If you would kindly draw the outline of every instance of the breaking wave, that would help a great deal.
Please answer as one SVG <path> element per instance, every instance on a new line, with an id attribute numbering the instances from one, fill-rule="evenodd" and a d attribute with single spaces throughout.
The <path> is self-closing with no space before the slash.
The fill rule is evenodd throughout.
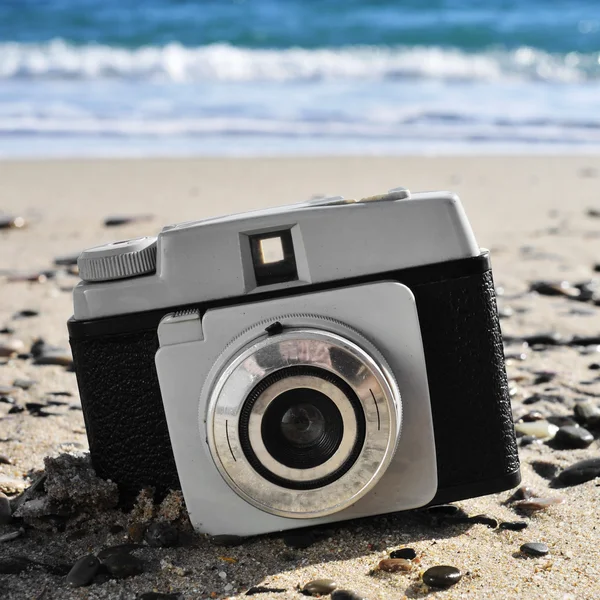
<path id="1" fill-rule="evenodd" d="M 104 45 L 89 44 L 77 46 L 58 39 L 45 43 L 32 44 L 13 42 L 0 43 L 0 79 L 36 79 L 81 80 L 107 79 L 184 82 L 220 81 L 225 82 L 335 80 L 370 80 L 419 79 L 494 81 L 507 79 L 556 82 L 579 82 L 600 79 L 600 52 L 585 54 L 579 53 L 555 54 L 528 47 L 513 50 L 493 49 L 477 53 L 469 53 L 458 49 L 437 47 L 407 47 L 351 46 L 339 48 L 305 49 L 301 48 L 277 49 L 252 49 L 223 44 L 189 47 L 176 43 L 160 46 L 148 46 L 131 49 Z"/>

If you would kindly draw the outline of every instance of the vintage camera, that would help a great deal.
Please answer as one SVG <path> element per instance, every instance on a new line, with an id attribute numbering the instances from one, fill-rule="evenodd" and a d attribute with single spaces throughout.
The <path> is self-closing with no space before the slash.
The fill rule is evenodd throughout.
<path id="1" fill-rule="evenodd" d="M 164 227 L 159 235 L 95 247 L 82 253 L 78 262 L 82 281 L 74 291 L 74 316 L 68 324 L 92 460 L 99 475 L 117 482 L 125 502 L 131 501 L 142 487 L 152 487 L 160 498 L 173 489 L 182 489 L 192 523 L 200 531 L 212 534 L 250 535 L 416 508 L 506 490 L 521 481 L 489 255 L 478 247 L 458 197 L 450 192 L 411 193 L 400 187 L 388 193 L 358 200 L 330 197 L 299 204 Z"/>

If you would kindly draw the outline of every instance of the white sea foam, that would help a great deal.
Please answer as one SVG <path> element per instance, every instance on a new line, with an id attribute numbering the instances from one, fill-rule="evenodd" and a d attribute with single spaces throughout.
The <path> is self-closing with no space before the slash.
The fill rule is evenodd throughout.
<path id="1" fill-rule="evenodd" d="M 223 43 L 190 48 L 175 43 L 163 46 L 152 46 L 130 49 L 94 44 L 74 46 L 59 39 L 43 44 L 31 44 L 11 42 L 0 43 L 0 79 L 36 79 L 83 80 L 107 78 L 126 80 L 164 80 L 176 82 L 215 81 L 235 82 L 356 79 L 373 80 L 404 78 L 483 81 L 508 79 L 562 82 L 574 82 L 600 79 L 600 53 L 556 55 L 525 47 L 510 51 L 501 49 L 472 54 L 460 50 L 437 47 L 391 47 L 357 46 L 334 49 L 260 49 L 238 48 Z"/>

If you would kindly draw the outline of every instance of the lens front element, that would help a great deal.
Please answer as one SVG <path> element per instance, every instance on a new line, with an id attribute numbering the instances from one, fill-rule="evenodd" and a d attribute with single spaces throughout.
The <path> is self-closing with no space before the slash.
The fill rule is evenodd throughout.
<path id="1" fill-rule="evenodd" d="M 250 393 L 241 411 L 239 422 L 239 434 L 243 452 L 255 470 L 267 480 L 282 487 L 292 489 L 315 489 L 333 482 L 350 469 L 360 454 L 365 440 L 365 420 L 360 401 L 350 386 L 340 378 L 327 370 L 310 366 L 293 366 L 278 370 L 261 381 Z"/>
<path id="2" fill-rule="evenodd" d="M 319 328 L 288 328 L 275 336 L 260 335 L 224 362 L 226 366 L 217 374 L 210 391 L 207 419 L 208 443 L 217 468 L 235 492 L 256 507 L 275 515 L 296 518 L 312 518 L 337 512 L 355 502 L 372 488 L 384 473 L 393 456 L 399 436 L 401 417 L 400 393 L 384 359 L 369 342 L 350 329 L 352 339 Z"/>

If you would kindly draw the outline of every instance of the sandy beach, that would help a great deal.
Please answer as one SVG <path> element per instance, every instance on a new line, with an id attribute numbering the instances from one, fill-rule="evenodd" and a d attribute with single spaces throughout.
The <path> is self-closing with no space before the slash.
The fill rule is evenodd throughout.
<path id="1" fill-rule="evenodd" d="M 600 336 L 600 306 L 595 306 L 594 285 L 588 283 L 589 301 L 575 301 L 582 288 L 539 287 L 541 293 L 530 291 L 533 282 L 589 282 L 597 276 L 593 266 L 600 261 L 600 157 L 584 156 L 397 157 L 95 160 L 0 161 L 0 216 L 23 217 L 27 227 L 0 230 L 0 347 L 14 347 L 13 356 L 0 356 L 0 398 L 0 439 L 0 489 L 10 497 L 28 486 L 44 466 L 44 457 L 86 451 L 87 443 L 74 372 L 59 364 L 39 364 L 27 354 L 37 339 L 68 350 L 66 322 L 72 312 L 71 292 L 79 277 L 55 260 L 104 242 L 157 233 L 165 224 L 305 200 L 319 193 L 361 198 L 402 185 L 414 191 L 448 189 L 460 195 L 480 245 L 491 250 L 516 420 L 533 411 L 561 426 L 573 417 L 576 400 L 600 404 L 600 342 L 571 343 L 573 336 Z M 297 588 L 316 578 L 333 578 L 340 588 L 353 590 L 370 600 L 403 598 L 575 600 L 600 598 L 600 534 L 597 525 L 599 479 L 559 489 L 551 484 L 556 474 L 579 460 L 600 457 L 597 428 L 594 441 L 587 448 L 571 449 L 540 441 L 520 446 L 523 485 L 532 487 L 536 498 L 552 498 L 545 508 L 520 510 L 507 502 L 510 492 L 455 503 L 466 515 L 486 515 L 500 522 L 525 521 L 528 526 L 519 532 L 420 511 L 333 525 L 307 549 L 293 548 L 278 536 L 255 539 L 227 549 L 186 534 L 174 548 L 155 548 L 136 538 L 131 516 L 112 509 L 101 514 L 63 515 L 30 522 L 17 519 L 0 526 L 0 537 L 24 529 L 18 538 L 0 541 L 0 597 L 10 599 L 134 599 L 147 592 L 180 593 L 182 599 L 241 597 L 254 586 L 285 590 L 257 595 L 260 600 L 301 598 Z M 135 542 L 130 552 L 144 563 L 143 573 L 123 579 L 101 578 L 87 587 L 69 588 L 65 575 L 78 558 L 108 547 Z M 435 590 L 422 583 L 421 572 L 438 564 L 460 568 L 463 579 L 447 590 Z M 386 573 L 375 568 L 393 550 L 407 546 L 417 552 L 408 572 Z M 104 218 L 117 215 L 152 215 L 150 221 L 106 228 Z M 545 556 L 528 557 L 518 550 L 526 542 L 542 542 L 550 549 Z M 33 561 L 8 573 L 17 556 Z M 523 337 L 545 335 L 541 344 L 523 344 Z M 468 436 L 473 422 L 456 436 Z"/>

